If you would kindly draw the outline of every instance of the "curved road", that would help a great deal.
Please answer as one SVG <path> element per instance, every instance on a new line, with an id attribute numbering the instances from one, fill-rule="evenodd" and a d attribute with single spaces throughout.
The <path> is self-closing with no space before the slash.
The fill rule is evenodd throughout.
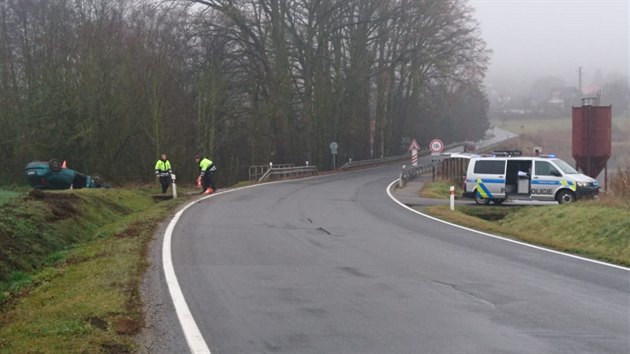
<path id="1" fill-rule="evenodd" d="M 204 339 L 213 353 L 408 353 L 413 352 L 464 353 L 630 353 L 630 272 L 486 237 L 419 216 L 396 205 L 386 194 L 386 186 L 398 176 L 398 165 L 362 171 L 266 185 L 219 195 L 196 204 L 184 213 L 174 230 L 172 241 L 172 262 L 184 296 Z"/>

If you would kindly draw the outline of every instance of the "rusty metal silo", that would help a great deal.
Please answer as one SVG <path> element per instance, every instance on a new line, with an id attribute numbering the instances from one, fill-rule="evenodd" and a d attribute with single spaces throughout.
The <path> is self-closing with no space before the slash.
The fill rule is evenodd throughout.
<path id="1" fill-rule="evenodd" d="M 590 177 L 595 178 L 607 167 L 607 162 L 611 155 L 612 146 L 611 141 L 612 106 L 596 106 L 596 100 L 584 99 L 582 107 L 573 107 L 572 112 L 573 127 L 572 134 L 572 153 L 577 165 L 577 169 Z"/>

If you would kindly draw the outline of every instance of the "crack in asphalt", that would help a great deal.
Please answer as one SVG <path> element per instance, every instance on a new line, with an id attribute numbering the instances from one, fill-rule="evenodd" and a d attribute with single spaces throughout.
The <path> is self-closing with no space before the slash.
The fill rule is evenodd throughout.
<path id="1" fill-rule="evenodd" d="M 319 226 L 317 230 L 327 234 L 328 235 L 332 235 L 329 231 L 321 227 L 320 228 Z"/>
<path id="2" fill-rule="evenodd" d="M 443 281 L 433 280 L 433 282 L 442 285 L 447 286 L 457 291 L 458 292 L 462 293 L 487 306 L 494 310 L 497 310 L 496 305 L 493 303 L 483 298 L 478 295 L 471 292 L 463 289 L 459 287 L 455 284 L 448 283 Z"/>

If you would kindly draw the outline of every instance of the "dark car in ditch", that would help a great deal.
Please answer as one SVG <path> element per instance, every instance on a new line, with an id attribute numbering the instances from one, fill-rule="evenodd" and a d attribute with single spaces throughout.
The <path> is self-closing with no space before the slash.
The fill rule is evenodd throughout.
<path id="1" fill-rule="evenodd" d="M 72 169 L 66 167 L 66 162 L 62 162 L 57 159 L 52 159 L 48 161 L 34 161 L 27 164 L 25 168 L 25 172 L 26 178 L 31 187 L 38 189 L 55 189 L 53 190 L 66 189 L 97 188 L 104 187 L 103 178 L 99 175 L 86 175 Z"/>

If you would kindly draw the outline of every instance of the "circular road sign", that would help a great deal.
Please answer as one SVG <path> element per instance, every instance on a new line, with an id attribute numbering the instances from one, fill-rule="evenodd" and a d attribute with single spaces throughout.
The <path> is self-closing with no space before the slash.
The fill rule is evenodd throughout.
<path id="1" fill-rule="evenodd" d="M 329 148 L 330 146 L 331 154 L 337 154 L 338 145 L 335 141 L 331 142 Z"/>
<path id="2" fill-rule="evenodd" d="M 444 149 L 444 143 L 439 139 L 434 139 L 430 142 L 429 147 L 431 151 L 431 152 L 438 153 L 443 151 Z"/>

